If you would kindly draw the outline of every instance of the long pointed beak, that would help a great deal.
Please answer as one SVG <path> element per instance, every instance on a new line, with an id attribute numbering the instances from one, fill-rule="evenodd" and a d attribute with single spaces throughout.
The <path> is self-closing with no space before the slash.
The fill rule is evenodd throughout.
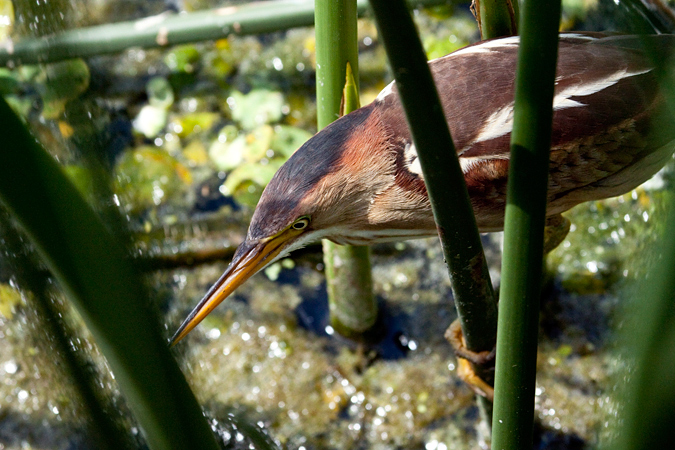
<path id="1" fill-rule="evenodd" d="M 286 243 L 292 236 L 286 233 L 282 234 L 263 242 L 252 242 L 246 241 L 238 247 L 232 261 L 226 270 L 184 321 L 171 339 L 171 347 L 182 339 L 195 327 L 217 306 L 237 288 L 253 275 L 262 269 L 276 258 L 283 249 Z"/>

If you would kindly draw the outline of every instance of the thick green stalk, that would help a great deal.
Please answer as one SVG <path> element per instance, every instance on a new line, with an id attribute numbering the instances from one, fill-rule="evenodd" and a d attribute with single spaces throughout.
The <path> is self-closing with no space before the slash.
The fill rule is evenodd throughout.
<path id="1" fill-rule="evenodd" d="M 475 12 L 481 34 L 481 39 L 484 40 L 505 36 L 518 35 L 518 0 L 474 0 L 477 7 Z"/>
<path id="2" fill-rule="evenodd" d="M 629 450 L 649 450 L 659 448 L 670 448 L 672 444 L 673 411 L 675 410 L 675 303 L 675 209 L 671 205 L 666 228 L 659 249 L 662 256 L 655 265 L 648 279 L 642 280 L 639 298 L 630 307 L 630 314 L 626 321 L 631 325 L 624 328 L 624 338 L 634 360 L 634 369 L 631 373 L 619 434 L 618 440 L 604 445 L 604 449 Z"/>
<path id="3" fill-rule="evenodd" d="M 114 418 L 106 413 L 100 397 L 96 392 L 95 381 L 91 370 L 84 367 L 84 362 L 72 344 L 69 330 L 51 296 L 50 292 L 49 273 L 43 269 L 35 255 L 27 249 L 20 233 L 16 228 L 6 210 L 0 206 L 0 241 L 2 245 L 0 256 L 10 268 L 13 277 L 22 291 L 31 294 L 27 296 L 28 307 L 35 312 L 37 322 L 32 330 L 37 339 L 48 344 L 49 359 L 61 368 L 79 396 L 83 411 L 90 429 L 87 433 L 98 449 L 105 450 L 131 450 L 130 437 L 120 433 L 121 427 L 116 424 Z"/>
<path id="4" fill-rule="evenodd" d="M 359 337 L 376 323 L 378 312 L 377 303 L 373 292 L 372 273 L 370 261 L 370 246 L 363 246 L 337 245 L 324 239 L 323 245 L 331 323 L 334 329 L 344 336 Z M 346 78 L 341 107 L 343 115 L 360 108 L 358 85 L 350 64 L 347 63 Z"/>
<path id="5" fill-rule="evenodd" d="M 634 369 L 631 373 L 624 399 L 625 405 L 617 441 L 604 443 L 603 449 L 630 450 L 645 450 L 657 448 L 669 448 L 672 444 L 672 413 L 675 409 L 675 321 L 674 295 L 675 289 L 675 210 L 673 203 L 672 187 L 670 194 L 671 203 L 665 229 L 652 261 L 653 269 L 635 290 L 636 295 L 628 308 L 625 321 L 627 325 L 623 329 L 623 340 L 633 360 Z M 643 49 L 656 67 L 655 71 L 660 79 L 660 88 L 666 99 L 671 114 L 675 114 L 675 69 L 670 49 L 658 47 L 647 35 L 642 39 Z M 650 16 L 654 13 L 637 0 L 630 0 L 621 4 L 625 7 L 626 20 L 633 32 L 643 34 L 653 34 L 655 30 L 665 33 L 673 33 L 673 23 L 660 23 L 657 17 Z"/>
<path id="6" fill-rule="evenodd" d="M 345 88 L 344 114 L 358 107 L 358 57 L 357 34 L 357 0 L 318 0 L 316 4 L 316 12 L 317 108 L 318 129 L 323 128 L 339 117 L 344 86 Z M 341 246 L 327 241 L 323 241 L 324 258 L 331 324 L 340 334 L 351 337 L 357 336 L 371 328 L 377 319 L 377 306 L 373 293 L 369 248 L 361 246 Z M 353 74 L 349 83 L 348 67 Z"/>
<path id="7" fill-rule="evenodd" d="M 315 14 L 316 56 L 317 69 L 316 74 L 317 88 L 317 120 L 319 129 L 323 128 L 340 117 L 340 107 L 346 78 L 347 62 L 358 80 L 357 10 L 356 0 L 317 0 Z"/>
<path id="8" fill-rule="evenodd" d="M 31 240 L 46 264 L 81 315 L 111 367 L 116 379 L 144 433 L 151 449 L 181 449 L 190 448 L 218 449 L 215 439 L 183 375 L 170 354 L 137 272 L 129 259 L 127 252 L 98 216 L 90 208 L 56 163 L 36 141 L 4 100 L 0 98 L 0 128 L 4 141 L 0 153 L 0 199 Z"/>
<path id="9" fill-rule="evenodd" d="M 552 107 L 557 56 L 558 28 L 560 17 L 560 1 L 525 0 L 522 5 L 521 34 L 515 89 L 514 123 L 511 139 L 511 151 L 505 220 L 505 237 L 500 298 L 493 422 L 493 448 L 509 450 L 531 448 L 532 443 L 540 287 L 547 194 L 549 159 L 552 122 Z"/>
<path id="10" fill-rule="evenodd" d="M 463 175 L 442 109 L 416 29 L 403 1 L 383 0 L 370 0 L 396 81 L 398 89 L 421 164 L 426 185 L 450 275 L 455 301 L 467 346 L 471 351 L 491 351 L 495 343 L 497 318 L 497 308 L 485 258 Z M 489 374 L 481 374 L 485 379 Z"/>
<path id="11" fill-rule="evenodd" d="M 370 247 L 365 246 L 338 245 L 324 239 L 323 246 L 326 279 L 330 312 L 330 322 L 332 327 L 343 336 L 357 338 L 371 328 L 377 320 L 378 308 L 373 292 L 370 258 Z"/>
<path id="12" fill-rule="evenodd" d="M 295 27 L 310 26 L 314 23 L 314 0 L 280 0 L 253 3 L 185 14 L 163 14 L 138 20 L 77 29 L 39 38 L 24 39 L 12 43 L 11 49 L 7 47 L 0 48 L 0 66 L 14 67 L 21 64 L 45 63 L 74 58 L 84 58 L 105 54 L 120 52 L 131 47 L 151 48 L 225 38 L 230 35 L 247 35 L 268 33 Z M 409 0 L 410 7 L 447 3 L 447 0 Z M 367 0 L 358 0 L 358 14 L 366 12 Z"/>

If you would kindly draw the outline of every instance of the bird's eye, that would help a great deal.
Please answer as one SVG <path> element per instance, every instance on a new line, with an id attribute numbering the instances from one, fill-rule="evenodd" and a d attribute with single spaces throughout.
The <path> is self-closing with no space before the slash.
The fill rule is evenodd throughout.
<path id="1" fill-rule="evenodd" d="M 302 230 L 306 228 L 309 224 L 310 221 L 308 217 L 302 217 L 292 224 L 291 227 L 295 230 Z"/>

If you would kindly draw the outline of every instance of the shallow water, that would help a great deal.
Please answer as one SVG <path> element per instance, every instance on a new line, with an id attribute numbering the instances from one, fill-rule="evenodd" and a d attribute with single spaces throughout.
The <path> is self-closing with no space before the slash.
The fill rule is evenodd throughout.
<path id="1" fill-rule="evenodd" d="M 379 449 L 464 449 L 485 448 L 473 395 L 456 377 L 454 355 L 442 334 L 456 316 L 446 270 L 436 238 L 375 247 L 373 260 L 375 289 L 381 308 L 378 339 L 366 346 L 338 337 L 328 328 L 325 286 L 318 246 L 304 250 L 270 271 L 254 276 L 174 350 L 198 397 L 229 448 L 248 448 L 250 444 L 240 433 L 232 416 L 261 425 L 282 448 Z M 159 51 L 131 50 L 123 55 L 89 60 L 92 91 L 82 101 L 83 109 L 104 125 L 100 133 L 116 137 L 105 149 L 118 178 L 135 177 L 133 183 L 120 183 L 115 201 L 134 228 L 137 251 L 149 270 L 148 278 L 169 336 L 223 270 L 237 244 L 242 240 L 251 211 L 223 194 L 231 156 L 221 142 L 271 139 L 295 127 L 305 133 L 314 127 L 314 106 L 311 99 L 311 30 L 303 29 L 273 36 L 253 37 Z M 595 448 L 600 439 L 611 438 L 620 408 L 615 395 L 631 372 L 613 331 L 624 323 L 618 311 L 632 299 L 632 282 L 643 277 L 657 254 L 650 252 L 666 202 L 662 190 L 640 190 L 620 198 L 580 206 L 569 214 L 574 230 L 549 259 L 550 279 L 543 293 L 538 367 L 536 449 Z M 0 295 L 0 449 L 93 449 L 85 410 L 39 320 L 11 284 L 12 273 L 0 264 Z M 134 441 L 139 435 L 104 361 L 74 312 L 61 305 L 63 318 L 76 332 L 70 343 L 91 373 L 109 410 Z M 145 91 L 150 74 L 158 74 L 176 85 L 176 98 L 158 135 L 144 138 L 132 133 L 132 121 L 148 103 Z M 231 99 L 260 85 L 265 88 L 264 99 L 278 108 L 278 121 L 251 131 L 232 118 Z M 383 85 L 384 64 L 372 23 L 360 22 L 361 74 L 370 97 Z M 37 134 L 64 163 L 77 165 L 75 146 L 66 135 L 68 120 L 44 120 L 38 110 L 30 110 Z M 428 45 L 446 51 L 450 31 L 430 16 L 418 14 L 424 32 L 437 32 L 445 37 Z M 500 235 L 485 238 L 492 279 L 498 285 Z M 237 187 L 237 200 L 254 203 L 261 188 L 248 180 Z M 473 22 L 453 19 L 460 41 L 472 33 Z M 259 164 L 277 164 L 280 151 L 262 152 Z M 195 74 L 186 70 L 204 61 L 217 62 Z M 75 182 L 86 181 L 86 171 L 73 174 Z M 243 159 L 261 149 L 248 147 Z M 53 287 L 50 292 L 60 302 L 61 294 Z"/>

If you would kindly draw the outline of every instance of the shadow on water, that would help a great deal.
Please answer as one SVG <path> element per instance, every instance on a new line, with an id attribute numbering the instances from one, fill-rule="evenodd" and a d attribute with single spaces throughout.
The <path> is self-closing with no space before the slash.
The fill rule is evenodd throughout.
<path id="1" fill-rule="evenodd" d="M 301 277 L 301 270 L 282 270 L 277 280 L 279 284 L 291 285 L 300 290 L 302 301 L 293 309 L 299 327 L 327 340 L 328 344 L 326 350 L 335 354 L 342 347 L 354 349 L 362 345 L 367 353 L 372 353 L 374 358 L 386 360 L 397 360 L 406 357 L 410 350 L 417 350 L 417 342 L 410 337 L 413 318 L 407 313 L 380 296 L 377 297 L 378 305 L 378 317 L 374 326 L 359 339 L 353 339 L 341 336 L 330 325 L 329 307 L 325 281 L 311 289 L 302 288 Z M 321 253 L 317 253 L 309 259 L 319 259 Z"/>
<path id="2" fill-rule="evenodd" d="M 559 430 L 553 430 L 543 426 L 540 422 L 535 421 L 534 429 L 533 450 L 581 450 L 589 448 L 589 444 L 574 432 L 570 432 L 566 433 Z"/>
<path id="3" fill-rule="evenodd" d="M 385 302 L 382 298 L 378 298 L 378 318 L 373 328 L 364 335 L 362 340 L 356 341 L 337 334 L 330 325 L 328 301 L 324 283 L 314 296 L 304 298 L 302 302 L 295 308 L 295 313 L 299 326 L 319 336 L 330 339 L 329 348 L 344 346 L 354 348 L 363 344 L 369 352 L 374 352 L 377 358 L 388 360 L 394 360 L 405 358 L 410 350 L 416 350 L 416 343 L 407 336 L 407 329 L 410 319 L 408 315 Z"/>
<path id="4" fill-rule="evenodd" d="M 0 414 L 0 448 L 51 448 L 57 442 L 61 443 L 68 442 L 62 448 L 83 450 L 96 449 L 94 441 L 90 439 L 84 429 L 75 426 L 71 423 L 65 423 L 56 416 L 52 418 L 44 417 L 40 418 L 4 407 Z"/>

